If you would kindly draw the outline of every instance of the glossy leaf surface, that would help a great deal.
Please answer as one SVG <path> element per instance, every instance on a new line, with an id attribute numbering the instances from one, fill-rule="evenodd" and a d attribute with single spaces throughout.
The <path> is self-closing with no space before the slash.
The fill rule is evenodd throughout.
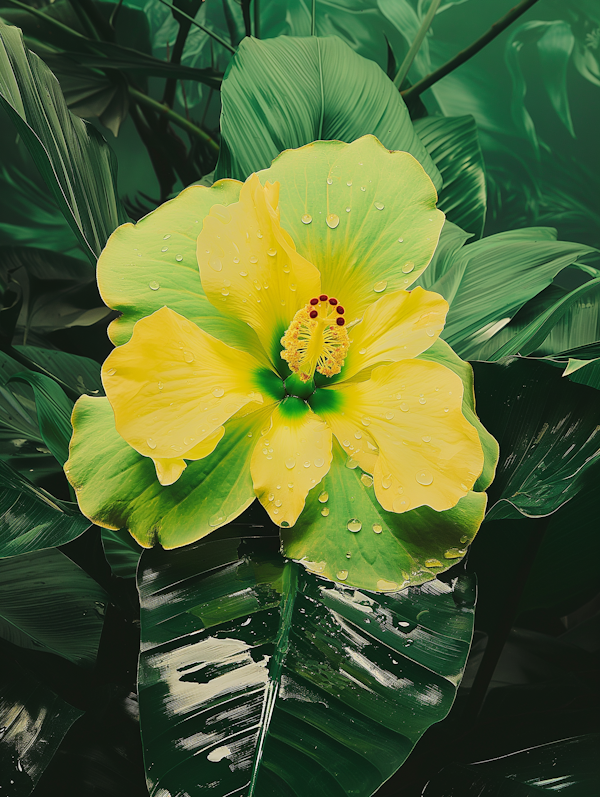
<path id="1" fill-rule="evenodd" d="M 60 501 L 34 485 L 23 476 L 0 460 L 0 557 L 8 557 L 46 548 L 50 548 L 65 544 L 80 535 L 89 525 L 89 521 L 81 515 L 76 505 Z"/>
<path id="2" fill-rule="evenodd" d="M 423 797 L 533 797 L 546 793 L 559 793 L 568 797 L 590 797 L 598 785 L 597 756 L 600 734 L 589 734 L 546 744 L 493 759 L 466 765 L 455 764 L 444 769 L 434 776 L 423 793 Z"/>
<path id="3" fill-rule="evenodd" d="M 102 588 L 62 552 L 53 548 L 0 560 L 0 636 L 21 647 L 55 653 L 77 664 L 92 666 L 95 660 L 103 624 L 104 612 L 108 597 Z"/>
<path id="4" fill-rule="evenodd" d="M 50 376 L 62 386 L 80 394 L 103 395 L 103 389 L 100 374 L 100 364 L 90 358 L 56 350 L 42 348 L 31 346 L 15 346 L 16 351 L 36 368 L 43 371 Z"/>
<path id="5" fill-rule="evenodd" d="M 136 542 L 127 531 L 116 531 L 108 529 L 102 529 L 102 544 L 106 558 L 110 566 L 112 572 L 117 576 L 123 578 L 134 578 L 141 553 L 143 549 Z"/>
<path id="6" fill-rule="evenodd" d="M 112 154 L 105 142 L 93 127 L 89 126 L 69 112 L 55 77 L 41 60 L 25 48 L 20 30 L 0 23 L 0 101 L 16 127 L 58 204 L 92 262 L 100 252 L 109 235 L 125 218 L 116 190 L 116 172 Z"/>
<path id="7" fill-rule="evenodd" d="M 241 43 L 222 86 L 221 149 L 215 177 L 233 177 L 244 180 L 251 172 L 269 167 L 272 160 L 283 150 L 302 146 L 316 140 L 341 140 L 349 143 L 367 134 L 374 134 L 387 149 L 407 151 L 419 160 L 438 189 L 441 185 L 440 175 L 414 129 L 405 105 L 392 83 L 376 65 L 353 52 L 343 41 L 335 37 L 312 37 L 302 38 L 281 37 L 268 40 L 246 39 Z"/>
<path id="8" fill-rule="evenodd" d="M 70 727 L 83 712 L 66 702 L 21 666 L 4 655 L 0 674 L 0 793 L 14 797 L 28 797 L 54 755 Z"/>
<path id="9" fill-rule="evenodd" d="M 497 364 L 473 362 L 479 414 L 485 426 L 499 442 L 501 455 L 495 480 L 489 490 L 489 518 L 529 516 L 538 517 L 550 514 L 576 495 L 584 472 L 600 456 L 600 428 L 598 424 L 598 398 L 595 390 L 562 379 L 560 371 L 545 363 L 516 358 L 508 358 Z"/>
<path id="10" fill-rule="evenodd" d="M 320 579 L 276 554 L 277 538 L 229 539 L 221 532 L 193 546 L 169 552 L 154 549 L 143 554 L 138 575 L 142 612 L 142 655 L 139 674 L 141 723 L 147 773 L 152 793 L 201 795 L 209 788 L 219 795 L 336 797 L 369 795 L 403 763 L 425 728 L 444 717 L 452 703 L 471 640 L 474 598 L 473 583 L 461 576 L 451 586 L 437 581 L 396 594 L 380 595 L 358 591 Z"/>
<path id="11" fill-rule="evenodd" d="M 475 121 L 470 115 L 461 117 L 426 117 L 415 121 L 414 127 L 442 176 L 443 185 L 439 195 L 438 206 L 446 215 L 447 219 L 478 238 L 482 236 L 485 219 L 487 202 L 484 164 Z"/>

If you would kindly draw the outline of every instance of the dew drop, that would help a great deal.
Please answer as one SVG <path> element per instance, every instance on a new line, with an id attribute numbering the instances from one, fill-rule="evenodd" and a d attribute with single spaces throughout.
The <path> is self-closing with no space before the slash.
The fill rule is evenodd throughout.
<path id="1" fill-rule="evenodd" d="M 209 260 L 209 264 L 214 271 L 219 272 L 222 270 L 222 261 L 218 258 L 213 258 Z"/>
<path id="2" fill-rule="evenodd" d="M 161 248 L 161 252 L 163 252 L 163 253 L 168 251 L 168 247 L 166 246 L 165 246 Z"/>
<path id="3" fill-rule="evenodd" d="M 353 470 L 357 468 L 358 464 L 359 463 L 355 460 L 351 458 L 349 458 L 346 463 L 346 467 L 349 469 Z"/>
<path id="4" fill-rule="evenodd" d="M 388 420 L 392 420 L 394 417 L 394 412 L 390 411 L 385 414 L 385 419 Z"/>
<path id="5" fill-rule="evenodd" d="M 361 482 L 367 487 L 371 487 L 373 483 L 373 478 L 369 474 L 363 473 L 361 476 Z"/>
<path id="6" fill-rule="evenodd" d="M 218 387 L 212 390 L 212 392 L 215 397 L 219 398 L 223 396 L 224 394 L 224 389 Z"/>
<path id="7" fill-rule="evenodd" d="M 268 256 L 272 257 L 276 256 L 277 252 L 278 251 L 274 248 L 270 248 L 267 252 Z"/>
<path id="8" fill-rule="evenodd" d="M 183 355 L 185 362 L 190 363 L 194 362 L 194 354 L 190 351 L 185 351 L 184 350 Z"/>
<path id="9" fill-rule="evenodd" d="M 275 501 L 275 506 L 279 508 L 282 504 L 282 501 L 279 499 Z"/>
<path id="10" fill-rule="evenodd" d="M 405 402 L 401 402 L 400 405 L 399 405 L 402 412 L 407 412 L 409 411 L 409 407 L 407 403 Z"/>
<path id="11" fill-rule="evenodd" d="M 383 533 L 382 532 L 382 526 L 379 524 L 373 524 L 373 532 L 377 534 Z"/>
<path id="12" fill-rule="evenodd" d="M 146 442 L 147 442 L 148 447 L 153 450 L 156 449 L 157 445 L 155 441 L 151 438 L 148 438 Z"/>
<path id="13" fill-rule="evenodd" d="M 352 180 L 348 180 L 350 181 L 347 181 L 346 185 L 349 187 L 353 186 L 352 185 Z"/>
<path id="14" fill-rule="evenodd" d="M 296 284 L 294 283 L 290 283 L 289 287 L 290 291 L 295 292 L 296 290 Z"/>
<path id="15" fill-rule="evenodd" d="M 154 280 L 149 283 L 149 288 L 154 291 L 155 291 L 159 290 L 160 286 L 158 282 Z"/>
<path id="16" fill-rule="evenodd" d="M 158 389 L 161 390 L 164 388 L 164 384 L 163 383 L 159 381 L 158 384 Z"/>
<path id="17" fill-rule="evenodd" d="M 362 434 L 360 431 L 356 431 L 354 435 L 355 439 L 359 440 L 362 438 Z"/>
<path id="18" fill-rule="evenodd" d="M 309 461 L 305 461 L 304 463 L 304 467 L 306 468 L 310 468 L 311 466 L 311 462 Z"/>
<path id="19" fill-rule="evenodd" d="M 394 512 L 399 513 L 406 511 L 408 507 L 408 501 L 404 498 L 395 498 L 393 502 L 392 507 Z"/>
<path id="20" fill-rule="evenodd" d="M 444 558 L 448 559 L 452 559 L 459 558 L 464 555 L 464 551 L 461 551 L 455 548 L 451 548 L 444 552 Z"/>
<path id="21" fill-rule="evenodd" d="M 291 490 L 294 488 L 294 483 L 288 483 L 287 487 Z"/>
<path id="22" fill-rule="evenodd" d="M 168 240 L 171 236 L 170 234 L 165 234 L 163 237 L 164 240 Z"/>
<path id="23" fill-rule="evenodd" d="M 364 415 L 361 421 L 364 426 L 367 427 L 370 425 L 371 421 L 370 417 Z"/>
<path id="24" fill-rule="evenodd" d="M 237 256 L 236 256 L 232 258 L 232 262 L 235 264 L 239 264 L 240 260 L 241 259 Z"/>
<path id="25" fill-rule="evenodd" d="M 254 255 L 249 258 L 250 263 L 255 264 L 258 262 L 258 258 Z"/>
<path id="26" fill-rule="evenodd" d="M 223 288 L 221 291 L 221 295 L 225 297 L 229 296 L 229 291 L 227 288 Z"/>
<path id="27" fill-rule="evenodd" d="M 359 532 L 362 528 L 362 524 L 357 518 L 352 518 L 347 524 L 348 530 L 354 533 Z"/>
<path id="28" fill-rule="evenodd" d="M 323 467 L 324 463 L 324 459 L 322 458 L 316 458 L 314 462 L 315 467 L 319 468 Z"/>
<path id="29" fill-rule="evenodd" d="M 375 202 L 374 204 L 375 208 L 379 210 L 383 210 L 385 206 L 384 205 L 383 203 L 379 202 Z"/>
<path id="30" fill-rule="evenodd" d="M 248 276 L 248 272 L 244 270 L 239 272 L 240 274 L 240 276 L 244 277 Z"/>
<path id="31" fill-rule="evenodd" d="M 327 491 L 322 491 L 318 498 L 319 502 L 323 503 L 327 502 L 329 497 Z"/>
<path id="32" fill-rule="evenodd" d="M 366 187 L 365 186 L 361 186 L 360 189 L 363 193 L 364 192 L 366 191 Z"/>
<path id="33" fill-rule="evenodd" d="M 308 214 L 304 214 L 301 218 L 302 223 L 306 224 L 306 225 L 311 223 L 312 221 L 312 216 L 311 216 Z"/>
<path id="34" fill-rule="evenodd" d="M 398 240 L 399 243 L 403 243 L 404 241 L 405 240 L 401 237 L 399 237 Z"/>
<path id="35" fill-rule="evenodd" d="M 431 441 L 431 437 L 428 435 L 423 435 L 422 438 L 423 442 L 428 443 Z"/>
<path id="36" fill-rule="evenodd" d="M 287 469 L 292 469 L 295 467 L 296 463 L 295 459 L 291 458 L 288 458 L 285 463 Z"/>
<path id="37" fill-rule="evenodd" d="M 430 568 L 441 567 L 442 565 L 440 561 L 434 558 L 429 558 L 431 559 L 426 559 L 424 563 L 426 567 Z"/>
<path id="38" fill-rule="evenodd" d="M 430 327 L 426 329 L 426 332 L 427 336 L 432 337 L 434 337 L 436 333 L 436 332 L 435 328 L 431 327 Z"/>
<path id="39" fill-rule="evenodd" d="M 333 181 L 331 177 L 328 177 L 327 179 L 327 183 L 328 185 L 332 185 Z"/>
<path id="40" fill-rule="evenodd" d="M 321 515 L 325 517 L 326 517 L 329 515 L 330 511 L 328 507 L 324 507 L 321 511 Z"/>
<path id="41" fill-rule="evenodd" d="M 421 405 L 425 405 L 426 403 L 426 399 L 424 396 L 420 396 L 418 400 Z"/>
<path id="42" fill-rule="evenodd" d="M 112 376 L 116 374 L 116 370 L 115 368 L 111 368 L 106 371 L 106 375 L 108 376 Z"/>
<path id="43" fill-rule="evenodd" d="M 272 494 L 268 494 L 268 500 L 272 502 L 274 499 L 274 494 L 270 493 Z"/>
<path id="44" fill-rule="evenodd" d="M 327 225 L 330 229 L 334 229 L 338 227 L 340 220 L 338 215 L 332 213 L 327 216 L 326 221 Z"/>
<path id="45" fill-rule="evenodd" d="M 389 489 L 391 486 L 392 482 L 392 478 L 391 474 L 387 474 L 383 476 L 382 481 L 382 485 L 383 489 Z"/>
<path id="46" fill-rule="evenodd" d="M 177 262 L 181 262 L 183 259 L 183 255 L 179 254 L 177 254 L 175 259 L 176 259 Z"/>
<path id="47" fill-rule="evenodd" d="M 348 571 L 346 570 L 341 570 L 337 572 L 337 578 L 339 581 L 343 581 L 347 579 L 348 577 Z"/>
<path id="48" fill-rule="evenodd" d="M 408 261 L 402 268 L 402 272 L 406 274 L 410 273 L 414 270 L 415 266 L 414 262 L 412 261 Z"/>
<path id="49" fill-rule="evenodd" d="M 263 235 L 261 231 L 259 229 L 256 234 L 257 236 L 257 238 L 262 239 L 263 237 Z"/>
<path id="50" fill-rule="evenodd" d="M 421 471 L 416 474 L 415 478 L 418 483 L 424 486 L 428 486 L 432 484 L 433 480 L 433 475 L 426 471 Z"/>
<path id="51" fill-rule="evenodd" d="M 351 552 L 347 552 L 346 554 L 346 558 L 349 559 L 350 559 L 352 555 Z"/>
<path id="52" fill-rule="evenodd" d="M 384 292 L 387 287 L 387 281 L 383 280 L 378 282 L 373 286 L 373 288 L 374 292 L 379 293 Z"/>

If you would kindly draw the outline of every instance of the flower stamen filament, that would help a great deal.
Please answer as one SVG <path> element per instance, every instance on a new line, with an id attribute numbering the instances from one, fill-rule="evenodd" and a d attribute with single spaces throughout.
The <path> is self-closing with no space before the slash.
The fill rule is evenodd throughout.
<path id="1" fill-rule="evenodd" d="M 329 297 L 324 293 L 318 297 L 314 297 L 305 307 L 298 311 L 281 341 L 284 348 L 280 356 L 287 361 L 292 371 L 298 375 L 302 382 L 307 382 L 312 379 L 315 371 L 329 377 L 341 372 L 350 342 L 345 327 L 344 308 L 335 297 Z"/>

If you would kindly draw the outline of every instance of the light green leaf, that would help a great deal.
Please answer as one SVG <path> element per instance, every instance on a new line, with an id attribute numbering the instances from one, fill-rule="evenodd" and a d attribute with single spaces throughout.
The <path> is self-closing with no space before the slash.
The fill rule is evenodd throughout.
<path id="1" fill-rule="evenodd" d="M 446 215 L 449 221 L 480 238 L 483 232 L 486 212 L 486 193 L 485 170 L 475 120 L 470 115 L 461 117 L 426 117 L 415 121 L 414 127 L 442 176 L 443 186 L 439 195 L 438 206 Z"/>
<path id="2" fill-rule="evenodd" d="M 0 101 L 17 129 L 63 213 L 91 261 L 99 254 L 109 235 L 125 218 L 116 191 L 116 174 L 113 156 L 106 143 L 93 127 L 87 125 L 69 112 L 55 77 L 41 60 L 25 48 L 20 31 L 0 22 Z"/>
<path id="3" fill-rule="evenodd" d="M 0 460 L 0 558 L 12 556 L 62 545 L 78 537 L 89 525 L 89 521 L 81 515 L 76 505 L 58 500 L 33 484 Z"/>
<path id="4" fill-rule="evenodd" d="M 101 587 L 65 555 L 56 549 L 51 548 L 0 560 L 0 636 L 21 647 L 54 653 L 83 666 L 92 666 L 95 661 L 108 597 Z"/>
<path id="5" fill-rule="evenodd" d="M 141 601 L 142 647 L 139 675 L 141 728 L 147 776 L 151 793 L 199 797 L 210 788 L 215 794 L 290 795 L 306 797 L 368 797 L 399 768 L 425 729 L 447 715 L 461 677 L 471 640 L 475 591 L 470 579 L 461 575 L 449 585 L 436 580 L 421 588 L 412 588 L 395 595 L 374 595 L 321 580 L 277 554 L 277 538 L 231 539 L 209 537 L 192 547 L 168 553 L 156 549 L 143 553 L 137 578 Z"/>
<path id="6" fill-rule="evenodd" d="M 349 143 L 367 134 L 374 134 L 387 149 L 407 151 L 419 160 L 438 189 L 441 185 L 440 175 L 413 128 L 406 106 L 390 80 L 376 65 L 356 54 L 341 39 L 313 37 L 302 38 L 281 37 L 267 40 L 244 39 L 228 69 L 222 88 L 221 149 L 216 171 L 217 178 L 227 176 L 244 179 L 252 172 L 267 168 L 275 157 L 285 149 L 296 148 L 317 140 L 339 140 Z"/>

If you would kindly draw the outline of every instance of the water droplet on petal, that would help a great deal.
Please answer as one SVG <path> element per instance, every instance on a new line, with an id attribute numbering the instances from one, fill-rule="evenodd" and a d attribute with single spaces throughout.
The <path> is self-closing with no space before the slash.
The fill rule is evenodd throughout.
<path id="1" fill-rule="evenodd" d="M 420 484 L 424 486 L 428 486 L 432 484 L 433 480 L 433 475 L 426 471 L 421 471 L 416 474 L 416 481 Z"/>
<path id="2" fill-rule="evenodd" d="M 373 532 L 377 534 L 383 533 L 382 532 L 382 526 L 379 524 L 373 524 Z"/>
<path id="3" fill-rule="evenodd" d="M 329 497 L 327 491 L 322 491 L 318 498 L 319 502 L 323 503 L 327 502 Z"/>
<path id="4" fill-rule="evenodd" d="M 285 463 L 286 468 L 291 470 L 295 467 L 296 463 L 295 459 L 291 458 L 288 458 Z"/>
<path id="5" fill-rule="evenodd" d="M 240 260 L 241 259 L 237 256 L 236 256 L 232 258 L 232 262 L 235 264 L 239 264 Z"/>
<path id="6" fill-rule="evenodd" d="M 272 257 L 276 256 L 277 252 L 278 251 L 274 248 L 271 248 L 267 250 L 267 252 L 268 256 Z"/>
<path id="7" fill-rule="evenodd" d="M 275 506 L 279 508 L 280 507 L 282 506 L 282 501 L 278 499 L 278 500 L 275 501 Z"/>
<path id="8" fill-rule="evenodd" d="M 359 532 L 362 528 L 362 524 L 357 518 L 353 518 L 347 522 L 347 526 L 348 530 L 354 533 Z"/>
<path id="9" fill-rule="evenodd" d="M 324 459 L 322 458 L 316 458 L 314 462 L 315 467 L 319 468 L 323 467 L 324 463 Z"/>
<path id="10" fill-rule="evenodd" d="M 249 258 L 250 263 L 255 264 L 258 262 L 258 258 L 254 255 Z"/>
<path id="11" fill-rule="evenodd" d="M 401 402 L 400 405 L 399 405 L 402 412 L 407 412 L 409 411 L 409 407 L 407 403 L 405 402 Z"/>
<path id="12" fill-rule="evenodd" d="M 394 413 L 391 411 L 390 411 L 385 414 L 385 419 L 388 420 L 392 420 L 394 417 Z"/>
<path id="13" fill-rule="evenodd" d="M 432 337 L 434 337 L 436 333 L 436 329 L 432 327 L 430 327 L 426 329 L 426 332 L 427 336 Z"/>
<path id="14" fill-rule="evenodd" d="M 146 442 L 147 442 L 148 447 L 153 450 L 156 449 L 157 445 L 155 441 L 151 438 L 148 438 Z"/>
<path id="15" fill-rule="evenodd" d="M 274 494 L 270 493 L 272 494 L 268 494 L 268 499 L 269 501 L 273 501 L 274 499 Z"/>
<path id="16" fill-rule="evenodd" d="M 348 571 L 346 570 L 341 570 L 337 572 L 337 578 L 339 581 L 343 581 L 347 579 L 348 575 Z"/>
<path id="17" fill-rule="evenodd" d="M 386 279 L 381 281 L 377 282 L 373 287 L 374 292 L 379 293 L 384 292 L 387 287 L 387 283 Z"/>
<path id="18" fill-rule="evenodd" d="M 362 438 L 362 434 L 358 429 L 354 434 L 355 439 L 359 440 Z"/>
<path id="19" fill-rule="evenodd" d="M 306 224 L 306 225 L 311 223 L 312 221 L 312 216 L 311 216 L 308 214 L 304 214 L 301 218 L 302 223 Z"/>
<path id="20" fill-rule="evenodd" d="M 340 220 L 338 215 L 332 213 L 327 216 L 326 221 L 328 228 L 334 229 L 338 227 Z"/>
<path id="21" fill-rule="evenodd" d="M 311 466 L 311 462 L 309 461 L 305 461 L 304 463 L 304 467 L 306 468 L 310 468 Z"/>
<path id="22" fill-rule="evenodd" d="M 222 269 L 222 261 L 218 258 L 212 258 L 209 260 L 209 264 L 214 271 L 220 272 Z"/>
<path id="23" fill-rule="evenodd" d="M 325 517 L 326 517 L 329 515 L 330 511 L 328 507 L 324 507 L 321 511 L 321 515 Z"/>
<path id="24" fill-rule="evenodd" d="M 364 415 L 361 421 L 364 426 L 367 427 L 370 425 L 371 421 L 370 417 Z"/>
<path id="25" fill-rule="evenodd" d="M 224 389 L 218 387 L 212 390 L 212 392 L 215 397 L 219 398 L 223 396 L 224 394 Z"/>
<path id="26" fill-rule="evenodd" d="M 383 203 L 379 202 L 375 202 L 374 204 L 375 208 L 379 210 L 383 210 L 385 206 L 384 205 Z"/>
<path id="27" fill-rule="evenodd" d="M 426 399 L 424 396 L 420 396 L 418 400 L 421 405 L 425 405 L 426 403 Z"/>
<path id="28" fill-rule="evenodd" d="M 442 565 L 440 561 L 434 558 L 429 558 L 431 559 L 426 559 L 424 563 L 426 567 L 430 568 L 441 567 Z"/>
<path id="29" fill-rule="evenodd" d="M 388 489 L 391 487 L 392 481 L 392 476 L 391 474 L 387 474 L 382 477 L 382 485 L 383 489 Z"/>
<path id="30" fill-rule="evenodd" d="M 154 280 L 149 283 L 149 288 L 154 291 L 155 291 L 159 290 L 160 286 L 158 282 Z"/>
<path id="31" fill-rule="evenodd" d="M 177 262 L 181 262 L 183 260 L 183 256 L 181 254 L 177 254 L 175 259 L 176 259 Z"/>
<path id="32" fill-rule="evenodd" d="M 410 273 L 414 270 L 415 266 L 414 262 L 410 261 L 408 261 L 402 268 L 402 272 L 406 274 Z"/>
<path id="33" fill-rule="evenodd" d="M 371 487 L 373 483 L 373 478 L 369 474 L 363 473 L 361 476 L 361 482 L 367 487 Z"/>
<path id="34" fill-rule="evenodd" d="M 158 389 L 161 390 L 164 388 L 164 384 L 163 383 L 159 381 L 158 384 Z"/>
<path id="35" fill-rule="evenodd" d="M 111 368 L 106 371 L 106 375 L 108 376 L 112 376 L 116 374 L 116 370 L 115 368 Z"/>
<path id="36" fill-rule="evenodd" d="M 190 363 L 194 362 L 194 354 L 190 351 L 185 350 L 187 351 L 184 351 L 183 355 L 185 362 Z"/>
<path id="37" fill-rule="evenodd" d="M 221 291 L 221 295 L 225 297 L 229 296 L 229 291 L 227 288 L 223 288 Z"/>
<path id="38" fill-rule="evenodd" d="M 350 207 L 346 207 L 345 210 L 348 214 L 351 210 L 351 208 Z"/>
<path id="39" fill-rule="evenodd" d="M 431 437 L 428 435 L 423 435 L 422 438 L 423 442 L 429 443 L 431 441 Z"/>
<path id="40" fill-rule="evenodd" d="M 244 277 L 248 276 L 248 272 L 243 270 L 239 272 L 242 277 Z"/>

